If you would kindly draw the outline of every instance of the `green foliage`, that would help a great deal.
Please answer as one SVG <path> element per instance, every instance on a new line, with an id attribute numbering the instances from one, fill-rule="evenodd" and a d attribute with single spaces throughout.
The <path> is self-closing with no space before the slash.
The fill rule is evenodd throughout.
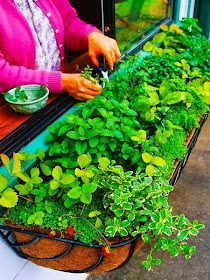
<path id="1" fill-rule="evenodd" d="M 15 92 L 16 93 L 12 94 L 9 92 L 3 93 L 6 99 L 7 98 L 9 101 L 14 102 L 23 102 L 28 101 L 28 97 L 25 91 L 18 86 L 18 87 L 15 88 Z M 41 85 L 38 93 L 36 97 L 38 99 L 45 95 L 47 92 L 47 85 Z"/>
<path id="2" fill-rule="evenodd" d="M 187 244 L 187 240 L 198 233 L 204 227 L 196 221 L 191 222 L 183 215 L 172 215 L 172 207 L 168 203 L 168 195 L 174 189 L 167 181 L 173 169 L 175 160 L 181 160 L 187 151 L 185 141 L 189 133 L 194 127 L 198 127 L 198 119 L 209 109 L 210 99 L 210 65 L 208 61 L 210 45 L 206 39 L 198 34 L 199 28 L 196 21 L 184 20 L 182 29 L 176 25 L 161 25 L 162 32 L 154 36 L 153 40 L 145 45 L 144 50 L 152 51 L 153 55 L 140 62 L 139 56 L 128 57 L 123 63 L 123 68 L 116 73 L 103 91 L 103 95 L 84 103 L 80 103 L 74 113 L 66 116 L 66 120 L 58 122 L 49 127 L 50 134 L 46 140 L 51 146 L 45 154 L 40 148 L 36 154 L 22 153 L 14 153 L 12 165 L 6 155 L 0 155 L 3 164 L 15 183 L 15 190 L 8 188 L 8 178 L 0 173 L 0 205 L 10 208 L 4 218 L 12 220 L 16 224 L 31 226 L 37 225 L 52 230 L 60 230 L 62 237 L 68 226 L 74 226 L 74 238 L 90 244 L 96 243 L 107 245 L 106 238 L 141 234 L 144 244 L 151 244 L 151 252 L 143 263 L 144 268 L 151 269 L 152 265 L 161 265 L 161 260 L 154 257 L 155 252 L 166 249 L 173 257 L 183 252 L 186 259 L 191 257 L 195 249 Z M 92 77 L 92 69 L 88 66 L 81 75 L 95 83 Z M 36 159 L 36 165 L 26 170 L 25 166 L 28 162 Z"/>
<path id="3" fill-rule="evenodd" d="M 94 84 L 99 83 L 99 75 L 96 75 L 93 79 L 93 68 L 90 67 L 90 65 L 87 65 L 84 69 L 84 71 L 81 71 L 80 75 L 82 76 L 80 77 L 83 77 L 89 80 Z"/>

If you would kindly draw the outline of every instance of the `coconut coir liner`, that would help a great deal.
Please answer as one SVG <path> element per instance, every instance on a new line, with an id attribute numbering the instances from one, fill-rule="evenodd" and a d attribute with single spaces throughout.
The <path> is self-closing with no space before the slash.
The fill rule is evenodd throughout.
<path id="1" fill-rule="evenodd" d="M 55 260 L 36 260 L 30 257 L 27 259 L 38 265 L 58 270 L 62 270 L 66 271 L 71 270 L 84 270 L 90 267 L 96 263 L 99 259 L 101 254 L 101 248 L 94 248 L 77 245 L 73 245 L 73 247 L 69 253 L 61 259 Z M 34 244 L 26 247 L 21 247 L 21 251 L 26 254 L 34 257 L 41 258 L 49 258 L 54 257 L 65 252 L 68 248 L 70 244 L 64 242 L 46 238 L 40 238 L 40 240 Z M 127 244 L 116 248 L 112 248 L 110 253 L 102 262 L 98 267 L 87 273 L 94 274 L 107 272 L 118 267 L 120 265 L 125 261 L 129 254 L 131 244 Z M 36 237 L 20 233 L 14 233 L 18 243 L 26 243 L 31 241 Z M 138 236 L 134 253 L 135 254 L 142 248 L 143 244 L 141 237 Z M 17 226 L 7 222 L 9 226 L 14 228 L 31 230 L 23 226 Z M 109 241 L 112 244 L 116 243 L 116 238 Z M 43 234 L 43 230 L 35 231 Z M 118 238 L 117 242 L 119 242 Z"/>

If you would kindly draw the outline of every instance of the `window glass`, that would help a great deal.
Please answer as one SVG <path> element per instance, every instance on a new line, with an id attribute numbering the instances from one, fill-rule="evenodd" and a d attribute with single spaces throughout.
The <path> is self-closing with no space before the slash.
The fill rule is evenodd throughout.
<path id="1" fill-rule="evenodd" d="M 155 27 L 166 19 L 171 17 L 171 2 L 173 1 L 167 0 L 115 0 L 115 17 L 116 35 L 116 39 L 119 45 L 122 52 L 128 50 L 132 46 L 136 44 L 139 40 L 153 30 Z"/>

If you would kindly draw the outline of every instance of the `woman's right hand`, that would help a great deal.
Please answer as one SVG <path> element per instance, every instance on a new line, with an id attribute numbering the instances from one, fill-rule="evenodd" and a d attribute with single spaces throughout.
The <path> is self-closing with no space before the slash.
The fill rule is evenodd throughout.
<path id="1" fill-rule="evenodd" d="M 71 96 L 76 99 L 82 101 L 95 99 L 93 98 L 98 95 L 102 92 L 102 87 L 98 84 L 93 84 L 90 80 L 86 79 L 79 74 L 71 74 L 63 73 L 62 76 L 62 90 L 65 91 Z"/>

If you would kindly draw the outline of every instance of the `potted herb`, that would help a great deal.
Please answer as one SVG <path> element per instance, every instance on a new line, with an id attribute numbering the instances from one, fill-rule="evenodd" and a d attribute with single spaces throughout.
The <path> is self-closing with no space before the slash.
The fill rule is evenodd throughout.
<path id="1" fill-rule="evenodd" d="M 163 35 L 164 39 L 173 35 L 177 37 L 173 42 L 176 50 L 172 52 L 157 52 L 160 56 L 149 56 L 142 61 L 138 56 L 129 57 L 120 70 L 106 86 L 102 96 L 86 103 L 80 103 L 77 110 L 71 115 L 67 115 L 65 121 L 58 122 L 49 128 L 50 134 L 46 139 L 50 146 L 46 153 L 39 149 L 35 155 L 20 153 L 13 155 L 13 167 L 10 166 L 8 157 L 2 154 L 1 159 L 8 172 L 8 176 L 12 176 L 14 180 L 14 189 L 8 188 L 8 179 L 1 173 L 0 205 L 8 208 L 2 219 L 15 230 L 17 241 L 22 245 L 21 250 L 25 257 L 40 265 L 66 271 L 99 273 L 111 270 L 124 264 L 145 243 L 151 243 L 151 251 L 143 263 L 144 268 L 150 269 L 152 265 L 159 265 L 162 260 L 155 258 L 155 251 L 168 250 L 172 257 L 182 252 L 188 260 L 196 248 L 187 244 L 187 240 L 193 235 L 197 235 L 199 230 L 204 227 L 196 221 L 190 222 L 183 214 L 177 215 L 172 212 L 172 207 L 168 203 L 168 195 L 174 188 L 168 183 L 176 160 L 182 160 L 187 151 L 185 142 L 193 128 L 198 126 L 198 119 L 208 111 L 210 102 L 210 91 L 209 66 L 205 63 L 194 66 L 187 56 L 194 55 L 186 41 L 191 39 L 187 31 L 173 26 L 170 35 Z M 25 169 L 26 163 L 37 158 L 34 168 Z M 209 41 L 202 39 L 203 51 L 208 52 Z M 35 241 L 31 231 L 35 231 Z"/>

